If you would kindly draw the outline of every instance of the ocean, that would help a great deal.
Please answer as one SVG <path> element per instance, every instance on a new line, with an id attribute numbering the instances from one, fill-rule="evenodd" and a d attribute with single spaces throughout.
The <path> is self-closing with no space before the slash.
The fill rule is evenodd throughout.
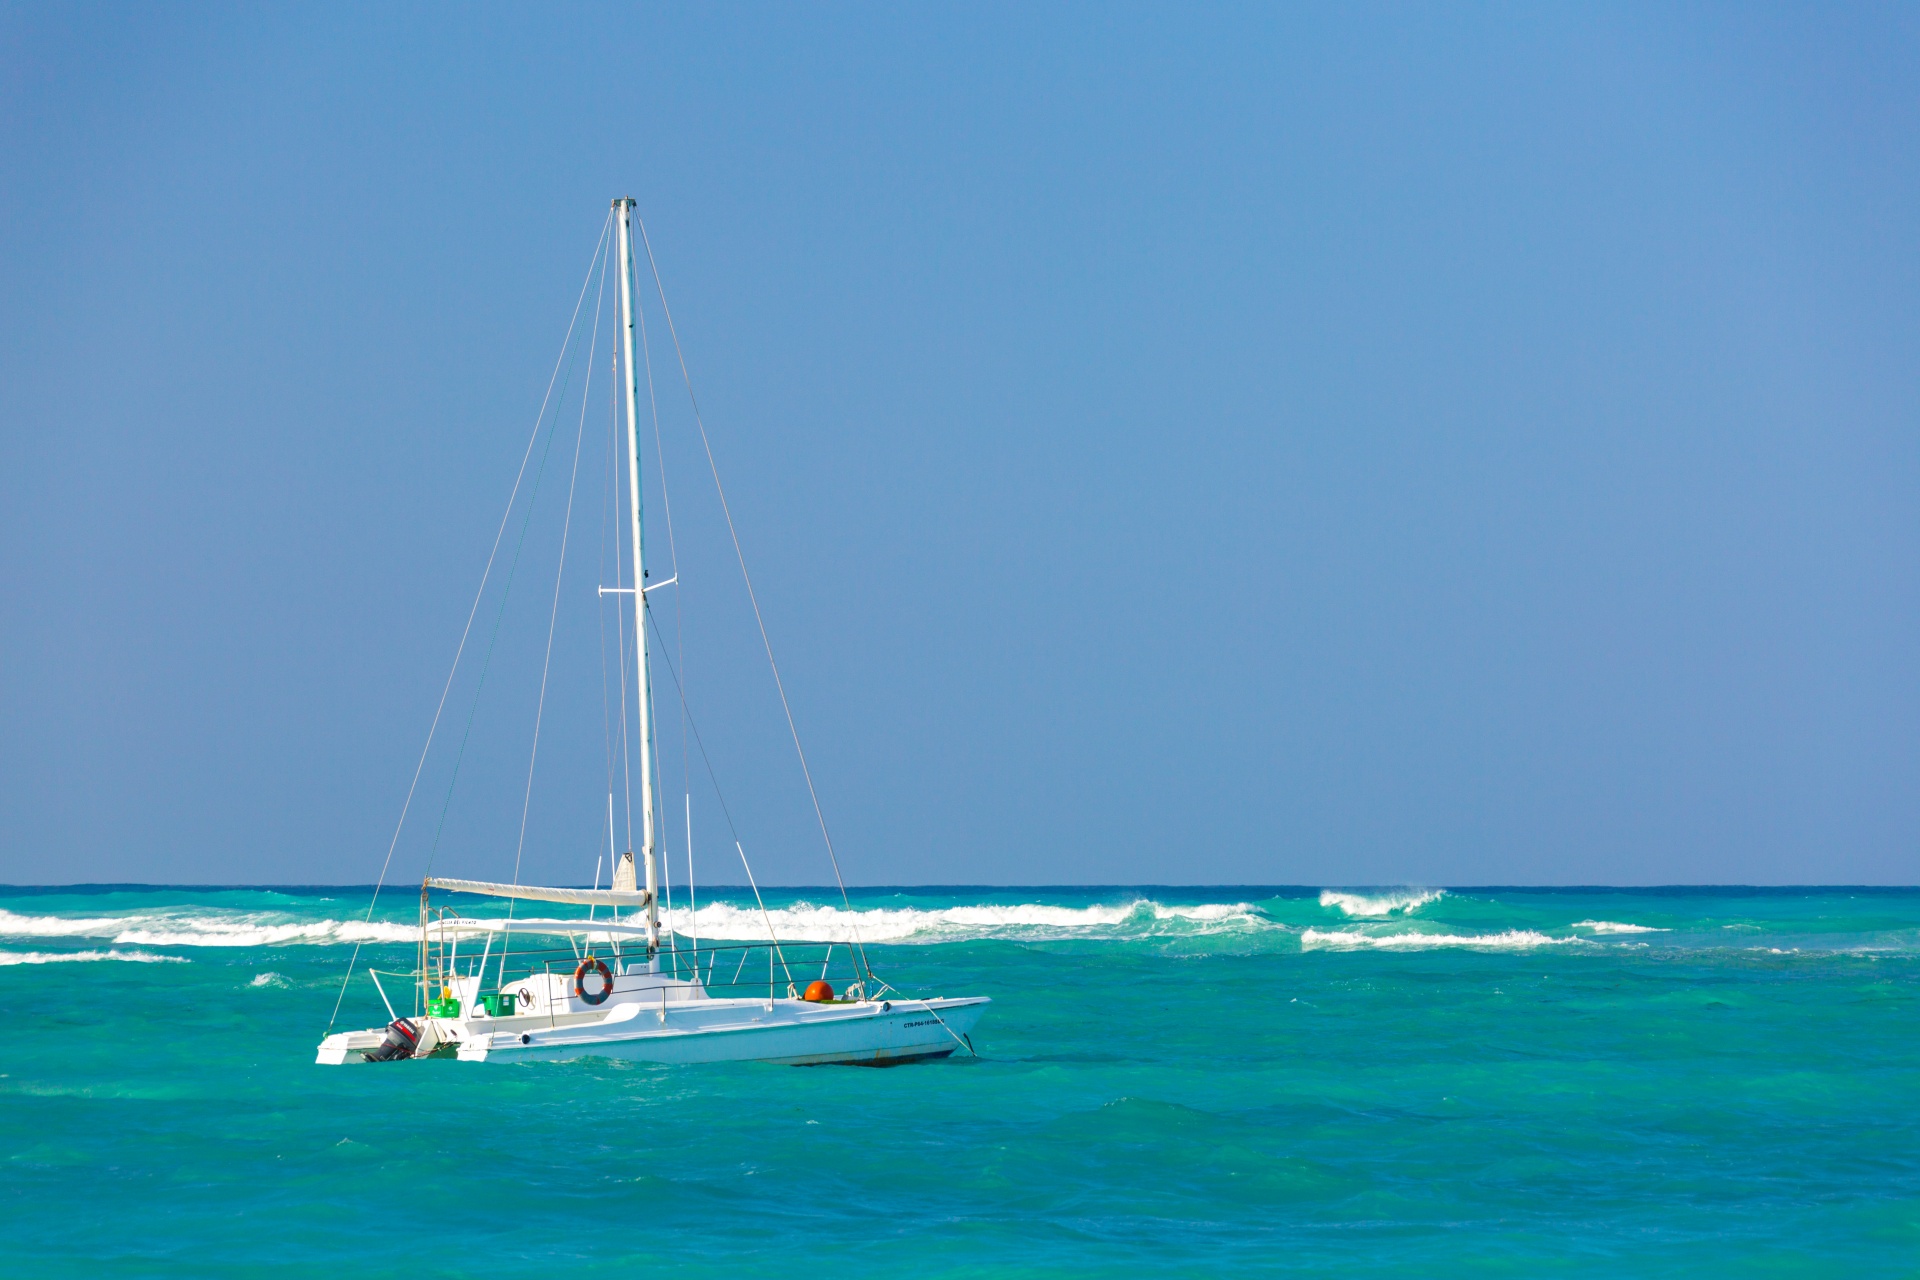
<path id="1" fill-rule="evenodd" d="M 969 1057 L 881 1070 L 740 1065 L 656 1068 L 601 1060 L 507 1066 L 428 1061 L 329 1069 L 312 1065 L 355 942 L 383 969 L 410 966 L 414 897 L 391 889 L 367 926 L 368 889 L 120 888 L 0 890 L 0 1003 L 9 1040 L 0 1060 L 0 1268 L 6 1275 L 111 1277 L 770 1276 L 1920 1276 L 1920 889 L 1350 890 L 1245 887 L 866 890 L 853 898 L 875 970 L 909 994 L 992 996 Z M 769 892 L 783 935 L 844 939 L 849 920 L 826 890 Z M 750 895 L 715 890 L 691 925 L 707 938 L 755 937 Z M 339 1025 L 371 1027 L 387 1020 L 371 982 L 355 977 Z"/>

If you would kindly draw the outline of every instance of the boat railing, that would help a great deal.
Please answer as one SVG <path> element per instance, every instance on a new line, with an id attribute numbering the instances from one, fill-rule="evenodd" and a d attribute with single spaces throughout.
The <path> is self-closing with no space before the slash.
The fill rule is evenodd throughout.
<path id="1" fill-rule="evenodd" d="M 455 981 L 479 978 L 478 992 L 492 992 L 534 975 L 561 979 L 570 986 L 584 963 L 597 959 L 607 964 L 613 976 L 611 995 L 656 988 L 660 977 L 679 982 L 696 982 L 710 998 L 790 998 L 804 995 L 815 981 L 827 981 L 838 998 L 877 995 L 859 968 L 858 951 L 847 942 L 698 942 L 663 931 L 650 965 L 645 939 L 604 935 L 569 936 L 566 946 L 496 945 L 492 938 L 484 948 L 437 942 L 428 947 L 426 972 L 415 971 L 415 990 L 428 1000 Z"/>

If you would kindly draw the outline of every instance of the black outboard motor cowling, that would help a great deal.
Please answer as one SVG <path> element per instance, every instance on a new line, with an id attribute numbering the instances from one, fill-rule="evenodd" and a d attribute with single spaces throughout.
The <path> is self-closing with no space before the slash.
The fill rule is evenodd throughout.
<path id="1" fill-rule="evenodd" d="M 380 1045 L 363 1055 L 366 1062 L 377 1062 L 403 1060 L 412 1057 L 419 1040 L 419 1029 L 408 1019 L 398 1018 L 387 1027 L 385 1039 Z"/>

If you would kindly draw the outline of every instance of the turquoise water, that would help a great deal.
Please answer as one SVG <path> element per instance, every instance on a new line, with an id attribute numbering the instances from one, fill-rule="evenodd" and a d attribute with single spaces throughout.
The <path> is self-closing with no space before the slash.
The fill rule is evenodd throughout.
<path id="1" fill-rule="evenodd" d="M 9 1035 L 0 1070 L 0 1170 L 7 1274 L 110 1276 L 621 1276 L 968 1275 L 1920 1275 L 1920 890 L 1360 892 L 1235 887 L 1204 889 L 866 891 L 855 895 L 876 968 L 904 990 L 995 998 L 974 1039 L 981 1056 L 895 1069 L 406 1063 L 345 1069 L 313 1067 L 367 891 L 152 889 L 0 891 L 0 1001 Z M 778 894 L 783 932 L 827 939 L 847 923 L 818 893 Z M 411 904 L 403 893 L 378 915 L 369 952 L 383 968 L 406 968 Z M 739 895 L 720 894 L 699 921 L 708 936 L 745 929 Z M 355 980 L 342 1026 L 385 1021 L 372 985 Z"/>

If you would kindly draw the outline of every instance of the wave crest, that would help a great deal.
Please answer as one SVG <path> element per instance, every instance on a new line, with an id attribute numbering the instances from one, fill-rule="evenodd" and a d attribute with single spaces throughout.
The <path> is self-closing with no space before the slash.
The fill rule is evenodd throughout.
<path id="1" fill-rule="evenodd" d="M 243 947 L 300 944 L 327 944 L 369 942 L 417 942 L 420 930 L 414 925 L 327 919 L 299 923 L 260 913 L 207 914 L 155 913 L 113 917 L 26 916 L 0 908 L 0 937 L 82 937 L 107 939 L 117 944 L 180 947 L 205 946 Z"/>
<path id="2" fill-rule="evenodd" d="M 1078 907 L 1031 903 L 847 909 L 802 901 L 762 911 L 752 905 L 710 901 L 691 914 L 683 907 L 662 913 L 662 922 L 681 935 L 720 941 L 757 941 L 767 937 L 768 919 L 781 941 L 811 942 L 930 943 L 971 939 L 1046 940 L 1123 940 L 1283 930 L 1246 902 L 1167 906 L 1144 898 L 1118 904 Z M 162 947 L 260 947 L 370 943 L 416 943 L 420 932 L 415 924 L 327 919 L 300 922 L 275 913 L 157 912 L 117 916 L 73 917 L 24 915 L 0 909 L 0 936 L 98 938 L 117 944 Z"/>
<path id="3" fill-rule="evenodd" d="M 1326 889 L 1321 892 L 1319 900 L 1321 907 L 1335 909 L 1348 917 L 1375 918 L 1410 914 L 1426 904 L 1437 900 L 1445 895 L 1445 890 L 1404 890 L 1375 895 L 1370 895 Z"/>
<path id="4" fill-rule="evenodd" d="M 1308 928 L 1301 936 L 1301 950 L 1353 950 L 1368 949 L 1411 950 L 1456 947 L 1497 950 L 1523 950 L 1542 946 L 1580 944 L 1586 941 L 1576 937 L 1555 938 L 1532 930 L 1512 929 L 1498 933 L 1474 935 L 1415 933 L 1376 934 Z"/>
<path id="5" fill-rule="evenodd" d="M 115 949 L 106 951 L 48 952 L 0 952 L 0 966 L 56 963 L 114 961 L 145 963 L 186 963 L 186 958 L 135 951 L 123 952 Z"/>
<path id="6" fill-rule="evenodd" d="M 857 930 L 859 941 L 877 943 L 926 943 L 981 938 L 1029 940 L 1145 938 L 1281 929 L 1246 903 L 1167 906 L 1143 898 L 1127 904 L 1078 908 L 1040 904 L 966 905 L 938 908 L 877 908 L 853 910 L 801 902 L 762 913 L 756 907 L 714 902 L 691 914 L 683 908 L 662 915 L 680 935 L 727 941 L 753 941 L 767 936 L 769 919 L 777 937 L 798 942 L 853 942 Z"/>

